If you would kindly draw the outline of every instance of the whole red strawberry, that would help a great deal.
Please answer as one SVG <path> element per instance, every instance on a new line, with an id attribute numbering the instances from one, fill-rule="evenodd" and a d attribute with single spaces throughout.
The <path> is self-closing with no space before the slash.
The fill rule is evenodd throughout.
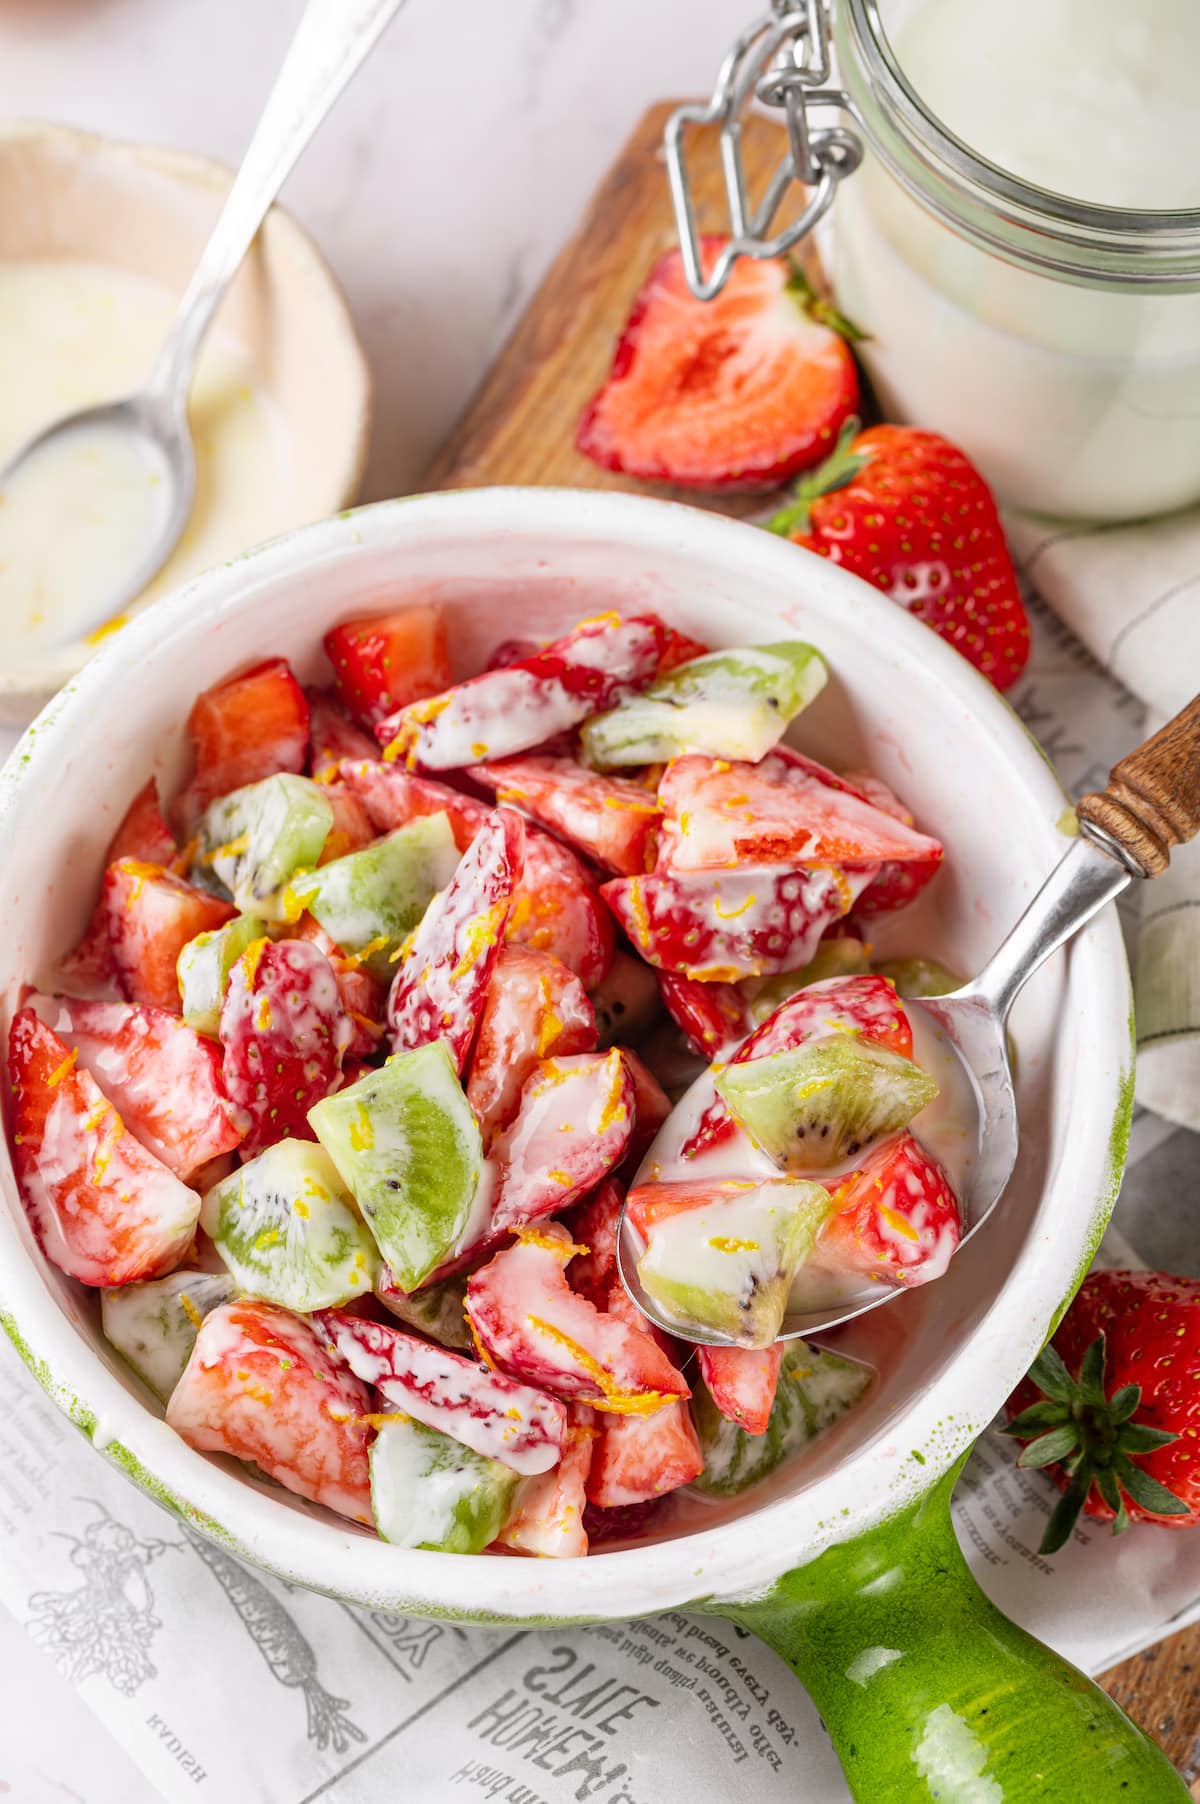
<path id="1" fill-rule="evenodd" d="M 993 497 L 983 478 L 963 453 L 937 434 L 904 426 L 880 425 L 861 432 L 857 419 L 845 424 L 834 453 L 800 482 L 794 499 L 769 522 L 770 530 L 810 548 L 873 584 L 952 644 L 1002 691 L 1021 674 L 1029 654 L 1029 626 Z"/>
<path id="2" fill-rule="evenodd" d="M 1055 1335 L 1009 1400 L 1007 1433 L 1025 1442 L 1017 1464 L 1046 1470 L 1065 1493 L 1050 1517 L 1040 1551 L 1049 1554 L 1066 1544 L 1079 1512 L 1113 1524 L 1118 1533 L 1137 1520 L 1188 1528 L 1200 1518 L 1200 1281 L 1151 1272 L 1109 1271 L 1089 1274 Z"/>
<path id="3" fill-rule="evenodd" d="M 716 299 L 698 302 L 688 289 L 678 249 L 658 261 L 638 296 L 620 338 L 608 380 L 583 413 L 576 439 L 578 449 L 600 466 L 640 478 L 700 489 L 724 490 L 772 487 L 820 461 L 833 447 L 841 424 L 858 407 L 858 375 L 846 338 L 857 334 L 828 304 L 817 297 L 803 275 L 782 261 L 739 262 Z M 705 266 L 709 268 L 727 240 L 711 236 L 702 241 Z"/>

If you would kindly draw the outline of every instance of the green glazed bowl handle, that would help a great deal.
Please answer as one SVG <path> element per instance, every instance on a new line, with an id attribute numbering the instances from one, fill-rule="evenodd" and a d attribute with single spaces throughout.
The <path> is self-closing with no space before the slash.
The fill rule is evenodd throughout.
<path id="1" fill-rule="evenodd" d="M 858 1804 L 1096 1804 L 1181 1804 L 1191 1795 L 1166 1756 L 1089 1678 L 1008 1620 L 982 1593 L 959 1548 L 948 1509 L 958 1466 L 905 1512 L 784 1576 L 759 1600 L 708 1606 L 756 1633 L 794 1669 L 823 1717 Z"/>

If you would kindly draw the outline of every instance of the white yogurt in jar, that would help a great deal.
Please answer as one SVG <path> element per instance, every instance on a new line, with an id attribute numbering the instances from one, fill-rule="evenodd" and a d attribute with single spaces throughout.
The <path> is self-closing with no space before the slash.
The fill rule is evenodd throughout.
<path id="1" fill-rule="evenodd" d="M 164 473 L 142 457 L 128 437 L 98 429 L 68 436 L 22 465 L 0 494 L 0 668 L 50 657 L 90 629 L 151 535 L 164 502 Z M 0 467 L 37 432 L 64 414 L 130 393 L 144 379 L 175 313 L 175 296 L 143 279 L 102 265 L 64 260 L 0 263 Z M 189 577 L 290 525 L 288 447 L 279 412 L 249 361 L 236 345 L 216 331 L 201 355 L 189 402 L 197 471 L 196 499 L 185 532 L 167 564 L 137 600 L 141 606 Z"/>
<path id="2" fill-rule="evenodd" d="M 1200 498 L 1200 294 L 1089 286 L 1018 267 L 963 237 L 912 198 L 870 153 L 859 172 L 842 184 L 822 241 L 842 309 L 871 335 L 861 351 L 886 413 L 944 432 L 975 459 L 1006 501 L 1040 511 L 1096 518 L 1128 518 L 1178 507 Z M 896 59 L 927 110 L 974 152 L 1027 183 L 1092 204 L 1154 212 L 1200 206 L 1200 8 L 1184 0 L 1029 0 L 912 0 L 882 9 Z"/>

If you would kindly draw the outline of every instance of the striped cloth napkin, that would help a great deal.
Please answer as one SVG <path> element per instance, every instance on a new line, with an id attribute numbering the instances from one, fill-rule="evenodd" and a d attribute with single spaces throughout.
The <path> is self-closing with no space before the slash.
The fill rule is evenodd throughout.
<path id="1" fill-rule="evenodd" d="M 1147 736 L 1200 692 L 1200 512 L 1193 510 L 1154 521 L 1115 524 L 1074 523 L 1009 513 L 1004 523 L 1019 571 L 1094 656 L 1146 706 Z M 1144 886 L 1134 973 L 1138 1050 L 1136 1095 L 1142 1105 L 1177 1125 L 1200 1130 L 1200 843 L 1200 839 L 1174 852 L 1169 872 Z"/>

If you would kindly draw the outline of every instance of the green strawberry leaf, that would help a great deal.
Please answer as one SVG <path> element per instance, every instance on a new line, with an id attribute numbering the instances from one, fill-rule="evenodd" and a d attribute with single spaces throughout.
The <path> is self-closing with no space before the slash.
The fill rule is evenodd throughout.
<path id="1" fill-rule="evenodd" d="M 1120 1483 L 1130 1498 L 1143 1509 L 1156 1514 L 1172 1516 L 1190 1514 L 1189 1506 L 1149 1474 L 1126 1458 L 1119 1457 L 1113 1466 Z"/>
<path id="2" fill-rule="evenodd" d="M 1102 1332 L 1088 1347 L 1082 1359 L 1078 1384 L 1079 1396 L 1088 1405 L 1103 1407 L 1107 1404 L 1105 1385 L 1106 1337 Z"/>
<path id="3" fill-rule="evenodd" d="M 1141 1399 L 1141 1387 L 1136 1384 L 1129 1384 L 1118 1389 L 1109 1400 L 1108 1405 L 1110 1420 L 1117 1425 L 1124 1423 L 1133 1415 Z"/>
<path id="4" fill-rule="evenodd" d="M 1074 1402 L 1076 1395 L 1076 1385 L 1060 1355 L 1052 1345 L 1047 1345 L 1038 1356 L 1030 1368 L 1028 1376 L 1038 1388 L 1051 1398 L 1064 1403 Z"/>
<path id="5" fill-rule="evenodd" d="M 1060 1550 L 1070 1538 L 1090 1488 L 1090 1477 L 1075 1477 L 1051 1513 L 1039 1550 L 1042 1555 L 1052 1554 Z"/>
<path id="6" fill-rule="evenodd" d="M 1169 1431 L 1159 1430 L 1144 1424 L 1131 1423 L 1123 1428 L 1118 1438 L 1118 1446 L 1121 1452 L 1126 1454 L 1147 1453 L 1170 1444 L 1179 1439 L 1179 1435 Z"/>
<path id="7" fill-rule="evenodd" d="M 1094 1473 L 1094 1482 L 1103 1500 L 1114 1513 L 1113 1533 L 1118 1534 L 1123 1533 L 1130 1525 L 1130 1520 L 1114 1473 L 1111 1468 L 1101 1468 Z"/>
<path id="8" fill-rule="evenodd" d="M 790 537 L 796 532 L 805 533 L 809 530 L 813 501 L 846 486 L 868 465 L 869 457 L 857 454 L 851 449 L 862 428 L 861 419 L 851 415 L 843 423 L 835 449 L 820 465 L 802 475 L 794 490 L 793 499 L 778 510 L 765 524 L 766 530 L 779 536 Z"/>
<path id="9" fill-rule="evenodd" d="M 1071 1419 L 1069 1407 L 1063 1403 L 1047 1400 L 1031 1405 L 1002 1427 L 1000 1433 L 1022 1438 L 1032 1435 L 1038 1431 L 1063 1424 Z"/>
<path id="10" fill-rule="evenodd" d="M 1078 1442 L 1078 1425 L 1069 1423 L 1047 1432 L 1024 1447 L 1018 1457 L 1017 1466 L 1037 1469 L 1063 1460 L 1076 1449 Z"/>

